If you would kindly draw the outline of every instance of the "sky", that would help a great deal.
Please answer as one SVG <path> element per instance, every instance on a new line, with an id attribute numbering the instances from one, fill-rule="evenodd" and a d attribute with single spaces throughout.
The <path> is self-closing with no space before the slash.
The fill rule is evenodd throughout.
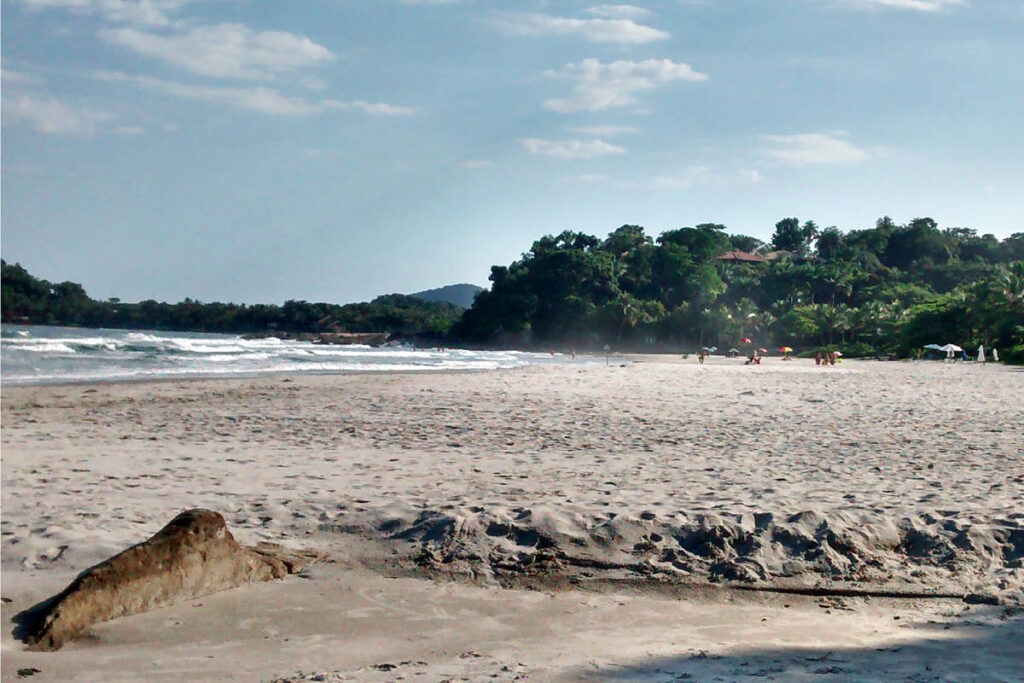
<path id="1" fill-rule="evenodd" d="M 1001 238 L 1024 230 L 1024 4 L 1018 0 L 664 0 L 639 4 L 481 0 L 2 0 L 2 187 L 0 252 L 41 278 L 80 282 L 93 298 L 266 302 L 300 299 L 341 303 L 465 282 L 486 286 L 491 266 L 515 261 L 539 237 L 569 229 L 603 237 L 622 224 L 642 224 L 650 235 L 707 222 L 723 223 L 732 232 L 768 239 L 777 221 L 790 215 L 847 230 L 867 228 L 885 214 L 902 224 L 927 215 L 944 227 L 969 227 Z"/>

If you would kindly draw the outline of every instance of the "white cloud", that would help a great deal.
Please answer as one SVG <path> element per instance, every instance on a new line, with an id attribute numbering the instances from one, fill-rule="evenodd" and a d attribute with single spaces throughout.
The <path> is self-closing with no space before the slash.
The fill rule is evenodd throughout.
<path id="1" fill-rule="evenodd" d="M 534 13 L 502 14 L 495 20 L 499 28 L 508 35 L 534 37 L 554 35 L 573 35 L 581 37 L 590 42 L 601 43 L 644 44 L 668 38 L 671 34 L 654 28 L 638 24 L 630 19 L 605 19 L 601 18 L 585 19 L 556 17 Z"/>
<path id="2" fill-rule="evenodd" d="M 531 153 L 558 159 L 572 160 L 591 159 L 611 154 L 624 154 L 626 149 L 597 139 L 591 140 L 572 140 L 556 141 L 533 138 L 525 138 L 520 140 L 521 144 Z"/>
<path id="3" fill-rule="evenodd" d="M 39 98 L 27 95 L 19 95 L 12 98 L 6 96 L 3 100 L 3 121 L 15 124 L 24 123 L 41 133 L 59 135 L 91 135 L 98 130 L 99 124 L 112 118 L 110 114 L 81 107 L 76 107 L 51 98 Z"/>
<path id="4" fill-rule="evenodd" d="M 78 13 L 99 14 L 109 21 L 155 26 L 165 26 L 172 23 L 170 16 L 190 0 L 20 0 L 21 4 L 32 10 L 55 9 L 64 9 Z"/>
<path id="5" fill-rule="evenodd" d="M 179 97 L 235 106 L 274 115 L 299 116 L 317 113 L 322 110 L 319 106 L 302 98 L 286 96 L 275 90 L 261 86 L 248 88 L 196 86 L 141 77 L 135 80 L 141 86 Z"/>
<path id="6" fill-rule="evenodd" d="M 35 77 L 23 73 L 4 68 L 0 68 L 0 80 L 7 83 L 32 83 L 36 81 Z"/>
<path id="7" fill-rule="evenodd" d="M 477 169 L 493 167 L 496 163 L 490 160 L 476 159 L 472 159 L 468 160 L 465 160 L 460 163 L 461 166 L 468 169 Z"/>
<path id="8" fill-rule="evenodd" d="M 846 140 L 849 134 L 845 131 L 829 131 L 831 132 L 789 135 L 769 135 L 763 137 L 774 146 L 763 150 L 766 154 L 787 165 L 800 166 L 815 164 L 850 163 L 866 160 L 871 156 L 867 150 L 856 147 Z"/>
<path id="9" fill-rule="evenodd" d="M 300 80 L 299 84 L 311 90 L 322 91 L 327 89 L 327 85 L 324 80 L 313 76 L 308 76 Z"/>
<path id="10" fill-rule="evenodd" d="M 196 26 L 185 32 L 168 35 L 160 35 L 128 27 L 101 31 L 100 36 L 108 42 L 128 48 L 140 54 L 155 58 L 205 76 L 245 79 L 271 78 L 275 75 L 334 60 L 335 56 L 326 48 L 305 37 L 278 31 L 255 32 L 243 25 L 225 23 L 216 25 Z"/>
<path id="11" fill-rule="evenodd" d="M 653 184 L 658 187 L 674 189 L 687 189 L 700 182 L 706 182 L 710 174 L 709 166 L 696 165 L 688 168 L 680 173 L 669 176 L 658 176 L 653 179 Z"/>
<path id="12" fill-rule="evenodd" d="M 763 181 L 763 177 L 759 171 L 755 169 L 740 169 L 738 173 L 740 177 L 752 183 L 759 183 Z"/>
<path id="13" fill-rule="evenodd" d="M 562 182 L 590 184 L 602 183 L 608 180 L 608 176 L 603 174 L 578 174 L 580 175 L 564 176 L 559 179 Z"/>
<path id="14" fill-rule="evenodd" d="M 359 100 L 349 102 L 327 99 L 317 101 L 283 94 L 277 90 L 261 86 L 255 87 L 221 87 L 199 86 L 141 76 L 134 76 L 118 72 L 98 72 L 93 75 L 100 80 L 112 82 L 129 82 L 141 87 L 182 98 L 232 106 L 272 115 L 289 116 L 304 116 L 321 113 L 328 110 L 358 110 L 371 115 L 392 116 L 407 116 L 415 112 L 415 108 L 398 106 L 380 102 L 375 103 Z"/>
<path id="15" fill-rule="evenodd" d="M 742 169 L 735 171 L 716 169 L 706 165 L 693 165 L 676 174 L 665 176 L 658 176 L 652 179 L 652 184 L 656 187 L 668 189 L 688 189 L 698 185 L 734 185 L 740 183 L 757 183 L 764 180 L 758 171 L 749 169 Z"/>
<path id="16" fill-rule="evenodd" d="M 128 136 L 134 136 L 142 134 L 146 131 L 144 128 L 137 126 L 119 126 L 112 129 L 112 132 L 119 135 Z"/>
<path id="17" fill-rule="evenodd" d="M 638 19 L 648 16 L 652 13 L 645 8 L 633 5 L 623 4 L 614 5 L 610 4 L 603 4 L 586 8 L 584 12 L 593 16 L 608 19 Z"/>
<path id="18" fill-rule="evenodd" d="M 609 137 L 617 135 L 638 132 L 637 128 L 631 126 L 615 125 L 595 125 L 593 126 L 571 127 L 566 128 L 569 132 L 596 137 Z"/>
<path id="19" fill-rule="evenodd" d="M 297 97 L 289 97 L 275 90 L 261 86 L 249 88 L 197 86 L 148 77 L 132 76 L 117 72 L 101 72 L 94 75 L 100 80 L 122 82 L 130 82 L 140 87 L 183 98 L 228 105 L 274 115 L 299 116 L 317 113 L 324 109 L 320 104 Z"/>
<path id="20" fill-rule="evenodd" d="M 854 4 L 866 7 L 889 7 L 894 8 L 928 12 L 937 12 L 968 4 L 966 0 L 853 0 Z"/>
<path id="21" fill-rule="evenodd" d="M 699 82 L 708 80 L 707 76 L 694 70 L 686 63 L 675 63 L 668 59 L 636 61 L 621 60 L 605 64 L 594 58 L 588 58 L 577 64 L 569 64 L 560 71 L 548 74 L 577 80 L 570 97 L 546 100 L 544 106 L 548 109 L 561 113 L 581 111 L 599 111 L 614 107 L 628 106 L 637 103 L 636 93 L 650 90 L 662 84 L 678 80 Z"/>
<path id="22" fill-rule="evenodd" d="M 387 116 L 409 116 L 415 113 L 418 109 L 411 107 L 399 106 L 381 102 L 373 103 L 361 100 L 346 102 L 335 100 L 323 100 L 322 105 L 327 108 L 341 110 L 356 109 L 369 114 Z"/>

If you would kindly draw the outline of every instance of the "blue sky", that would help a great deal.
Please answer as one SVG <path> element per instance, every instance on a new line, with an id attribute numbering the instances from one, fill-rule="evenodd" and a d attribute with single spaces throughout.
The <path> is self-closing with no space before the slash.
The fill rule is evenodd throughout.
<path id="1" fill-rule="evenodd" d="M 885 214 L 900 222 L 928 215 L 945 227 L 969 227 L 1001 237 L 1023 231 L 1024 161 L 1024 4 L 1017 0 L 669 0 L 640 4 L 467 0 L 303 0 L 297 3 L 230 0 L 2 0 L 2 254 L 43 278 L 80 281 L 95 298 L 275 302 L 291 298 L 343 303 L 463 281 L 485 285 L 491 265 L 513 261 L 540 235 L 574 229 L 602 236 L 624 223 L 642 224 L 650 234 L 703 222 L 722 222 L 732 231 L 768 239 L 777 220 L 790 215 L 847 230 L 868 227 Z"/>

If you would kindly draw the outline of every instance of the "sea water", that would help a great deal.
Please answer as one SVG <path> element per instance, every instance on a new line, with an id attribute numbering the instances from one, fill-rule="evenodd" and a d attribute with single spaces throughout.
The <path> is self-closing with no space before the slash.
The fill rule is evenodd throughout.
<path id="1" fill-rule="evenodd" d="M 233 335 L 159 331 L 3 325 L 0 334 L 0 378 L 5 385 L 52 384 L 75 382 L 198 377 L 221 377 L 278 373 L 389 372 L 443 370 L 483 370 L 568 362 L 567 356 L 513 351 L 487 351 L 446 348 L 427 349 L 395 344 L 378 347 L 359 345 L 325 345 L 276 338 L 248 339 Z"/>

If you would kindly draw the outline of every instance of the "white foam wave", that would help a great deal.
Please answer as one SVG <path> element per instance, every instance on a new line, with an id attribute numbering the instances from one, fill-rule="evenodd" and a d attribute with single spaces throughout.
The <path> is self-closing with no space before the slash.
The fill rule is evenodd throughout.
<path id="1" fill-rule="evenodd" d="M 16 345 L 18 350 L 39 353 L 61 353 L 72 354 L 76 351 L 66 344 L 58 341 L 32 340 L 21 344 Z"/>
<path id="2" fill-rule="evenodd" d="M 416 348 L 409 345 L 394 344 L 382 347 L 362 345 L 324 345 L 274 338 L 246 339 L 236 336 L 186 333 L 34 327 L 25 331 L 5 326 L 2 347 L 2 379 L 4 384 L 26 384 L 143 379 L 165 377 L 258 375 L 270 373 L 411 372 L 450 370 L 489 370 L 552 362 L 550 355 L 444 348 Z"/>
<path id="3" fill-rule="evenodd" d="M 358 358 L 372 357 L 377 358 L 422 358 L 426 357 L 443 358 L 445 354 L 434 351 L 398 351 L 387 349 L 373 349 L 369 347 L 363 347 L 356 349 L 352 347 L 339 346 L 330 348 L 320 347 L 308 350 L 315 356 L 332 356 Z"/>
<path id="4" fill-rule="evenodd" d="M 243 367 L 201 367 L 155 368 L 133 370 L 115 369 L 104 371 L 92 371 L 77 373 L 73 376 L 55 373 L 26 376 L 5 377 L 5 383 L 13 385 L 42 384 L 70 381 L 111 381 L 144 379 L 164 377 L 227 377 L 243 375 L 284 374 L 313 374 L 347 372 L 366 372 L 383 373 L 406 372 L 425 372 L 454 369 L 473 370 L 494 370 L 503 367 L 497 363 L 480 361 L 476 363 L 449 365 L 420 365 L 364 363 L 292 363 L 268 365 L 259 368 Z"/>
<path id="5" fill-rule="evenodd" d="M 169 339 L 165 337 L 161 337 L 144 333 L 130 332 L 125 335 L 126 339 L 133 342 L 158 343 L 169 341 Z"/>
<path id="6" fill-rule="evenodd" d="M 265 360 L 271 358 L 271 354 L 251 352 L 253 353 L 225 354 L 213 354 L 202 357 L 202 362 L 212 362 L 216 363 L 252 360 Z"/>

